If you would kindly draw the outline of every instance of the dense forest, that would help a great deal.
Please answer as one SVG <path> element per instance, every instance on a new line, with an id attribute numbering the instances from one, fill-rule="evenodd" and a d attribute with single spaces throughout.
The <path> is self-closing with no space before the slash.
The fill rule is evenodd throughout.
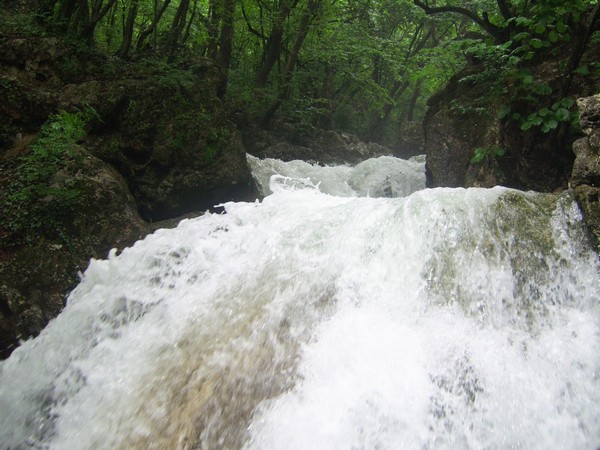
<path id="1" fill-rule="evenodd" d="M 480 64 L 479 78 L 494 77 L 494 86 L 485 95 L 502 104 L 501 117 L 516 119 L 523 130 L 538 126 L 545 132 L 558 128 L 562 123 L 575 121 L 571 84 L 574 76 L 598 72 L 598 62 L 581 63 L 586 47 L 598 45 L 599 36 L 593 34 L 599 13 L 597 2 L 586 0 L 496 0 L 450 1 L 366 0 L 39 0 L 20 3 L 8 2 L 6 8 L 26 14 L 14 16 L 13 29 L 68 36 L 81 45 L 92 46 L 103 53 L 124 60 L 150 59 L 157 65 L 166 64 L 188 67 L 208 60 L 219 68 L 218 96 L 226 99 L 267 128 L 278 113 L 289 120 L 358 133 L 364 138 L 395 144 L 410 124 L 423 118 L 427 99 L 467 64 Z M 570 56 L 554 68 L 563 81 L 559 87 L 536 78 L 528 67 L 535 61 L 556 58 L 567 45 Z M 533 104 L 535 108 L 523 107 L 522 102 Z"/>

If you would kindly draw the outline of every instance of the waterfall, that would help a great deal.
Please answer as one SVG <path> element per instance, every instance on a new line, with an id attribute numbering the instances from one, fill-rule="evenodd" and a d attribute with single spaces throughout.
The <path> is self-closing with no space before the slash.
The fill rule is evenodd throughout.
<path id="1" fill-rule="evenodd" d="M 425 189 L 424 159 L 405 161 L 389 157 L 373 159 L 353 167 L 321 167 L 298 161 L 261 160 L 248 156 L 256 181 L 266 198 L 252 203 L 225 203 L 224 212 L 182 221 L 176 229 L 161 229 L 119 253 L 112 251 L 105 260 L 92 260 L 62 312 L 36 338 L 23 343 L 0 368 L 0 448 L 7 449 L 487 449 L 594 449 L 600 445 L 600 354 L 599 263 L 586 238 L 581 215 L 570 193 L 552 195 L 506 189 Z"/>

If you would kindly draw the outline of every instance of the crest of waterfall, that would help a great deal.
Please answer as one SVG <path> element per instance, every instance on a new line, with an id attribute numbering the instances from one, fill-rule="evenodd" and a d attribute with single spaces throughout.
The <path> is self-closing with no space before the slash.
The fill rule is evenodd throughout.
<path id="1" fill-rule="evenodd" d="M 224 204 L 225 212 L 182 221 L 176 229 L 157 231 L 119 254 L 114 251 L 105 260 L 92 260 L 62 313 L 36 338 L 23 343 L 0 367 L 0 444 L 7 449 L 209 449 L 232 448 L 263 449 L 499 449 L 596 448 L 600 443 L 600 327 L 598 259 L 587 241 L 580 213 L 570 194 L 553 195 L 504 189 L 425 189 L 424 161 L 382 157 L 351 167 L 320 167 L 296 161 L 261 160 L 248 156 L 256 180 L 266 196 L 261 202 Z"/>

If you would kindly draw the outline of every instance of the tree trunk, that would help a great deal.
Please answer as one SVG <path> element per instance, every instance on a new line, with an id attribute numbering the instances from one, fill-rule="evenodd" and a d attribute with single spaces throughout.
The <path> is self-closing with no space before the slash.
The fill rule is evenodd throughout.
<path id="1" fill-rule="evenodd" d="M 96 0 L 93 7 L 92 14 L 82 32 L 80 36 L 88 42 L 92 42 L 94 35 L 96 27 L 99 22 L 108 12 L 112 8 L 116 1 L 117 0 L 109 0 L 106 5 L 102 6 L 103 0 Z"/>
<path id="2" fill-rule="evenodd" d="M 408 109 L 407 114 L 407 121 L 411 121 L 410 122 L 414 121 L 414 113 L 416 106 L 416 104 L 421 92 L 421 89 L 422 79 L 419 79 L 416 85 L 410 100 Z"/>
<path id="3" fill-rule="evenodd" d="M 255 87 L 262 88 L 266 86 L 269 75 L 275 63 L 280 58 L 282 40 L 284 31 L 284 24 L 291 10 L 288 0 L 281 0 L 280 6 L 276 20 L 274 21 L 271 33 L 267 41 L 265 49 L 265 56 L 262 62 L 262 64 L 256 76 L 255 83 Z"/>
<path id="4" fill-rule="evenodd" d="M 158 23 L 171 1 L 172 0 L 165 0 L 162 6 L 159 11 L 157 4 L 157 1 L 155 1 L 154 6 L 154 18 L 152 22 L 148 28 L 143 30 L 139 35 L 136 47 L 138 51 L 144 49 L 145 41 L 149 35 L 156 33 Z M 153 44 L 156 45 L 156 42 Z"/>
<path id="5" fill-rule="evenodd" d="M 219 42 L 219 51 L 217 63 L 221 71 L 221 78 L 217 90 L 217 95 L 221 98 L 225 96 L 227 89 L 229 68 L 231 63 L 232 48 L 234 29 L 234 14 L 235 12 L 236 0 L 223 0 L 223 9 L 221 30 Z"/>
<path id="6" fill-rule="evenodd" d="M 170 29 L 167 42 L 167 47 L 169 55 L 168 59 L 169 64 L 173 62 L 179 45 L 179 40 L 187 22 L 187 14 L 189 7 L 189 0 L 181 0 L 181 1 L 177 10 Z"/>
<path id="7" fill-rule="evenodd" d="M 218 56 L 218 38 L 219 24 L 221 15 L 218 0 L 210 0 L 209 7 L 209 20 L 207 28 L 208 36 L 208 47 L 207 52 L 209 59 L 216 60 Z"/>
<path id="8" fill-rule="evenodd" d="M 281 106 L 284 100 L 289 97 L 289 87 L 297 62 L 299 56 L 300 50 L 308 32 L 311 19 L 314 14 L 321 5 L 322 0 L 309 0 L 307 5 L 301 17 L 299 27 L 297 31 L 293 46 L 291 50 L 283 72 L 282 81 L 277 98 L 268 109 L 262 119 L 262 126 L 268 129 L 275 114 Z"/>
<path id="9" fill-rule="evenodd" d="M 567 65 L 561 88 L 560 95 L 562 97 L 568 96 L 571 88 L 572 82 L 575 72 L 579 65 L 587 47 L 590 38 L 595 29 L 595 25 L 598 20 L 600 20 L 600 2 L 597 2 L 595 6 L 588 15 L 584 28 L 581 33 L 578 33 L 579 38 L 572 53 Z"/>
<path id="10" fill-rule="evenodd" d="M 180 43 L 185 44 L 188 40 L 191 32 L 191 28 L 194 21 L 196 17 L 197 13 L 198 4 L 198 0 L 194 0 L 194 4 L 192 10 L 192 12 L 190 18 L 187 23 L 183 36 Z"/>
<path id="11" fill-rule="evenodd" d="M 122 58 L 126 58 L 129 57 L 132 42 L 133 38 L 133 34 L 135 22 L 137 16 L 138 4 L 138 0 L 131 0 L 129 7 L 125 25 L 123 32 L 123 38 L 119 49 L 117 55 Z"/>
<path id="12" fill-rule="evenodd" d="M 322 112 L 319 117 L 318 122 L 321 127 L 325 129 L 331 129 L 334 127 L 333 116 L 333 85 L 334 71 L 332 65 L 326 62 L 325 66 L 323 80 L 319 95 L 321 99 L 317 106 L 321 108 Z"/>
<path id="13" fill-rule="evenodd" d="M 489 21 L 487 12 L 480 16 L 474 11 L 464 7 L 448 5 L 437 7 L 431 7 L 427 4 L 419 0 L 413 0 L 413 3 L 424 11 L 428 15 L 444 13 L 454 13 L 466 16 L 488 33 L 491 37 L 492 36 L 497 44 L 507 41 L 509 37 L 509 30 L 495 25 Z M 506 5 L 504 1 L 497 2 L 502 14 L 507 13 L 508 9 L 504 8 Z"/>

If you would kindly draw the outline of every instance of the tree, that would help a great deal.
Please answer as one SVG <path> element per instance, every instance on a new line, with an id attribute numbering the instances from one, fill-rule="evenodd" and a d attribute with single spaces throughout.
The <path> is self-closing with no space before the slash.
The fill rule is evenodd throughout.
<path id="1" fill-rule="evenodd" d="M 261 65 L 257 72 L 255 80 L 255 87 L 260 88 L 264 88 L 267 83 L 269 75 L 274 65 L 280 57 L 284 32 L 284 26 L 292 8 L 290 0 L 280 0 L 279 10 L 274 21 L 273 19 L 272 29 L 266 41 Z"/>
<path id="2" fill-rule="evenodd" d="M 534 126 L 539 126 L 545 132 L 558 128 L 560 122 L 570 122 L 574 115 L 566 109 L 574 105 L 573 100 L 568 98 L 573 78 L 579 67 L 592 33 L 596 29 L 600 16 L 600 7 L 598 1 L 582 0 L 572 0 L 568 2 L 556 0 L 541 0 L 533 2 L 525 2 L 517 0 L 497 0 L 495 4 L 485 4 L 491 13 L 481 13 L 448 3 L 442 6 L 431 7 L 420 0 L 414 0 L 415 4 L 430 15 L 450 13 L 459 14 L 469 18 L 493 38 L 493 42 L 486 42 L 483 38 L 471 51 L 480 61 L 489 66 L 500 68 L 498 82 L 517 86 L 510 102 L 522 104 L 518 108 L 523 108 L 523 101 L 530 103 L 529 108 L 537 105 L 538 111 L 529 112 L 525 115 L 510 110 L 516 108 L 509 105 L 503 109 L 502 117 L 511 117 L 521 122 L 521 127 L 525 131 Z M 533 61 L 557 56 L 565 43 L 573 49 L 563 69 L 561 86 L 557 89 L 535 80 L 533 75 L 527 67 Z M 552 105 L 553 110 L 548 109 Z"/>
<path id="3" fill-rule="evenodd" d="M 219 44 L 219 50 L 217 62 L 221 72 L 221 79 L 217 88 L 217 95 L 222 98 L 226 94 L 228 81 L 228 74 L 231 62 L 234 28 L 234 17 L 236 2 L 235 0 L 223 0 L 221 22 L 222 20 Z"/>
<path id="4" fill-rule="evenodd" d="M 308 0 L 300 19 L 291 50 L 290 50 L 281 78 L 281 82 L 278 94 L 275 100 L 270 106 L 265 113 L 262 120 L 263 126 L 268 127 L 272 121 L 273 117 L 284 101 L 290 94 L 290 83 L 296 67 L 300 51 L 308 33 L 309 25 L 311 21 L 322 4 L 322 0 Z"/>

